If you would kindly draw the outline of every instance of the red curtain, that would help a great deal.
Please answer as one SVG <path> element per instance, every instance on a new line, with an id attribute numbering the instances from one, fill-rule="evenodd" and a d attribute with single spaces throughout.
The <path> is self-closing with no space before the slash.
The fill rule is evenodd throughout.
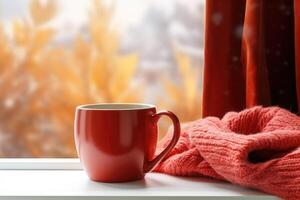
<path id="1" fill-rule="evenodd" d="M 203 116 L 215 116 L 222 117 L 227 111 L 238 111 L 256 105 L 262 105 L 267 106 L 274 105 L 282 107 L 296 113 L 300 107 L 300 0 L 207 0 L 206 4 L 205 49 L 204 86 L 203 101 Z"/>

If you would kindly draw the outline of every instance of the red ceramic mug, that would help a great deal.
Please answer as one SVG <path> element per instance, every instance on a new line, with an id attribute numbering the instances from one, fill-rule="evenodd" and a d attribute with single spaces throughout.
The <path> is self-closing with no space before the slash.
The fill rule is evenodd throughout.
<path id="1" fill-rule="evenodd" d="M 146 104 L 93 104 L 78 106 L 76 110 L 75 123 L 75 140 L 76 148 L 82 164 L 88 175 L 93 181 L 110 182 L 121 182 L 142 179 L 145 173 L 150 172 L 166 155 L 176 144 L 180 135 L 180 124 L 178 118 L 171 111 L 162 111 L 157 113 L 155 106 Z M 172 120 L 174 127 L 174 133 L 173 138 L 170 143 L 159 155 L 154 158 L 158 135 L 157 123 L 160 117 L 166 115 Z"/>

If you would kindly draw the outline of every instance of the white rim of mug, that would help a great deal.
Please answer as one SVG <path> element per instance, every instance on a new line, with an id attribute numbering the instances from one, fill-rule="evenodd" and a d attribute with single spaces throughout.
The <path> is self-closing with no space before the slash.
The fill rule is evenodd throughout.
<path id="1" fill-rule="evenodd" d="M 129 110 L 127 111 L 134 110 L 144 110 L 149 109 L 156 108 L 156 106 L 152 104 L 140 103 L 96 103 L 94 104 L 86 104 L 80 105 L 76 107 L 76 110 L 85 110 L 90 111 L 88 110 L 106 111 L 112 111 Z M 92 108 L 98 106 L 119 106 L 124 106 L 124 108 Z M 130 107 L 131 105 L 131 109 Z M 127 106 L 129 107 L 126 107 Z"/>

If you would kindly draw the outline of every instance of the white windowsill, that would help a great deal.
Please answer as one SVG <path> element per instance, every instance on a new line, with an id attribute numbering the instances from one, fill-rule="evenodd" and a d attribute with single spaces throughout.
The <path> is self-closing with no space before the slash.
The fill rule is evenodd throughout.
<path id="1" fill-rule="evenodd" d="M 57 199 L 61 200 L 76 199 L 80 200 L 83 199 L 103 199 L 107 200 L 118 199 L 124 200 L 145 199 L 165 200 L 174 199 L 195 199 L 199 200 L 204 199 L 262 199 L 274 200 L 279 198 L 273 196 L 227 183 L 205 178 L 187 178 L 170 176 L 156 173 L 151 173 L 147 174 L 144 180 L 132 182 L 114 184 L 91 182 L 86 175 L 81 169 L 78 159 L 0 159 L 0 200 L 4 199 L 13 200 L 21 199 L 28 200 L 39 200 Z"/>

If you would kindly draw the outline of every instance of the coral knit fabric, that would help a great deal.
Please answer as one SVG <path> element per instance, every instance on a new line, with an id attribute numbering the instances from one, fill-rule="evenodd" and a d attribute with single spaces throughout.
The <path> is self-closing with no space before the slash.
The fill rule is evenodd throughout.
<path id="1" fill-rule="evenodd" d="M 285 199 L 300 199 L 300 118 L 286 110 L 276 107 L 263 108 L 261 107 L 255 107 L 238 113 L 234 112 L 229 112 L 221 119 L 214 117 L 209 117 L 183 125 L 179 141 L 175 147 L 164 160 L 156 167 L 155 171 L 180 176 L 208 176 L 217 179 L 224 180 L 247 187 L 254 188 L 279 196 Z M 167 146 L 172 136 L 171 130 L 159 145 L 158 151 Z"/>

